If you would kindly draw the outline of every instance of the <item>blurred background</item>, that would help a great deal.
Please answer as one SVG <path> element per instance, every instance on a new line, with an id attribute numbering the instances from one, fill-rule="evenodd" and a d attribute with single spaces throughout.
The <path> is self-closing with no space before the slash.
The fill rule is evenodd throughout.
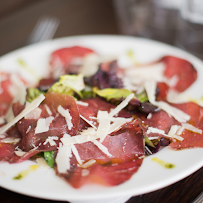
<path id="1" fill-rule="evenodd" d="M 118 34 L 136 36 L 152 39 L 180 47 L 190 52 L 203 59 L 203 0 L 0 0 L 0 56 L 19 48 L 29 44 L 30 36 L 39 19 L 45 16 L 55 18 L 59 24 L 53 36 L 55 38 L 77 35 L 98 34 Z M 144 203 L 160 202 L 171 203 L 181 202 L 188 203 L 192 201 L 202 191 L 203 185 L 202 177 L 203 173 L 203 169 L 200 169 L 199 171 L 179 182 L 158 191 L 132 198 L 127 203 L 137 202 Z M 13 202 L 24 203 L 28 202 L 49 203 L 53 201 L 51 201 L 28 197 L 0 188 L 0 202 L 8 203 Z"/>
<path id="2" fill-rule="evenodd" d="M 76 35 L 93 34 L 123 34 L 144 37 L 160 41 L 177 46 L 190 52 L 203 59 L 203 0 L 56 0 L 0 0 L 0 56 L 20 47 L 25 46 L 30 35 L 39 18 L 43 16 L 48 16 L 55 17 L 61 21 L 53 38 Z"/>

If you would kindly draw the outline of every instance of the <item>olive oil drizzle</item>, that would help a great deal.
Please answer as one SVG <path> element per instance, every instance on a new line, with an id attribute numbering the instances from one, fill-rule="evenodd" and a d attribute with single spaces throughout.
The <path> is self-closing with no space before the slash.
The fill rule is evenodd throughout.
<path id="1" fill-rule="evenodd" d="M 168 163 L 155 157 L 151 159 L 153 160 L 151 161 L 154 161 L 158 163 L 164 167 L 168 169 L 171 169 L 175 167 L 175 165 L 171 163 Z"/>
<path id="2" fill-rule="evenodd" d="M 35 171 L 37 170 L 38 166 L 36 165 L 31 165 L 28 169 L 21 172 L 12 179 L 16 180 L 20 180 L 28 175 L 30 172 Z"/>

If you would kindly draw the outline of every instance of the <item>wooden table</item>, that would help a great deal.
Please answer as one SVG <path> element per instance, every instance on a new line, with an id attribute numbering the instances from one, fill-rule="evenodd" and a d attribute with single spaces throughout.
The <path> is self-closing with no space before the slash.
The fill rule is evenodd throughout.
<path id="1" fill-rule="evenodd" d="M 112 2 L 109 0 L 37 0 L 9 0 L 5 1 L 1 0 L 0 3 L 0 56 L 25 45 L 28 37 L 40 16 L 47 15 L 54 16 L 60 18 L 60 25 L 55 35 L 55 38 L 74 35 L 95 34 L 119 34 L 119 30 L 116 21 L 115 14 Z M 146 194 L 131 198 L 127 203 L 154 203 L 152 202 L 161 203 L 163 202 L 168 203 L 181 203 L 179 202 L 189 203 L 203 190 L 203 180 L 201 179 L 203 175 L 203 168 L 192 175 L 179 182 L 160 190 Z M 7 203 L 13 202 L 24 203 L 31 202 L 36 203 L 55 203 L 58 201 L 52 201 L 35 198 L 22 195 L 0 188 L 0 203 Z"/>

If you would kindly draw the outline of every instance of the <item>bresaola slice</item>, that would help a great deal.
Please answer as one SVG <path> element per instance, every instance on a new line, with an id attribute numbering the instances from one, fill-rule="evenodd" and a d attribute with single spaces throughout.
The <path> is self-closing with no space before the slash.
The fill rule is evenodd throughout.
<path id="1" fill-rule="evenodd" d="M 71 47 L 67 47 L 59 49 L 55 51 L 51 54 L 50 62 L 51 68 L 51 75 L 55 78 L 59 77 L 60 75 L 67 74 L 78 74 L 80 69 L 80 67 L 82 64 L 82 58 L 88 55 L 88 54 L 92 54 L 95 53 L 94 51 L 88 48 L 79 46 L 75 46 Z"/>
<path id="2" fill-rule="evenodd" d="M 183 149 L 190 148 L 203 147 L 203 134 L 195 133 L 185 129 L 181 135 L 184 139 L 182 142 L 178 141 L 174 142 L 171 143 L 170 146 L 172 149 Z M 175 107 L 179 108 L 189 114 L 191 118 L 189 122 L 187 122 L 199 129 L 203 130 L 203 107 L 201 107 L 198 105 L 192 102 L 187 102 L 189 103 L 180 104 L 176 104 Z"/>
<path id="3" fill-rule="evenodd" d="M 125 125 L 118 131 L 107 136 L 102 143 L 108 150 L 112 156 L 110 158 L 100 150 L 92 142 L 88 142 L 80 144 L 76 144 L 75 147 L 76 147 L 81 159 L 85 162 L 93 159 L 97 162 L 85 169 L 78 165 L 76 160 L 74 156 L 72 156 L 71 161 L 71 168 L 65 173 L 59 173 L 56 167 L 55 171 L 61 177 L 62 177 L 75 188 L 82 186 L 86 182 L 91 182 L 93 178 L 95 183 L 96 181 L 103 179 L 103 183 L 107 185 L 117 185 L 122 183 L 128 180 L 139 168 L 141 166 L 142 160 L 141 156 L 145 155 L 144 154 L 144 147 L 143 136 L 142 131 L 136 119 L 132 122 Z"/>
<path id="4" fill-rule="evenodd" d="M 172 56 L 166 56 L 161 59 L 161 61 L 164 62 L 164 63 L 166 67 L 164 71 L 164 75 L 169 79 L 170 79 L 175 76 L 176 78 L 177 76 L 177 81 L 173 88 L 175 90 L 179 92 L 182 92 L 192 85 L 197 78 L 197 72 L 196 70 L 190 62 L 186 60 Z"/>
<path id="5" fill-rule="evenodd" d="M 22 118 L 17 124 L 18 128 L 21 133 L 23 137 L 22 142 L 22 147 L 23 151 L 28 151 L 34 148 L 36 148 L 39 150 L 47 151 L 56 150 L 62 136 L 66 133 L 72 135 L 78 130 L 79 120 L 79 115 L 77 105 L 74 98 L 68 95 L 52 92 L 48 92 L 44 101 L 39 107 L 42 111 L 39 118 L 29 119 Z M 46 118 L 50 117 L 49 113 L 50 113 L 51 111 L 53 119 L 50 124 L 48 132 L 35 133 L 35 128 L 36 130 L 38 120 L 41 118 Z M 65 109 L 68 109 L 72 118 L 71 120 L 73 127 L 69 130 L 65 119 L 57 110 L 60 105 Z M 13 110 L 16 116 L 19 112 L 20 108 L 22 111 L 23 106 L 18 103 L 13 104 Z M 47 139 L 51 139 L 54 138 L 55 145 L 51 146 L 50 142 L 46 142 Z M 47 111 L 48 106 L 50 112 Z"/>

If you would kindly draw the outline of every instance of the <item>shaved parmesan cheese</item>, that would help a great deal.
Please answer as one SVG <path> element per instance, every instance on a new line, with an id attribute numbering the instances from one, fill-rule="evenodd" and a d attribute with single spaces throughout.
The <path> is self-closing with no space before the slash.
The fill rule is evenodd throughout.
<path id="1" fill-rule="evenodd" d="M 190 118 L 190 116 L 182 111 L 172 106 L 165 102 L 161 101 L 157 102 L 155 97 L 156 91 L 156 82 L 154 81 L 149 81 L 145 82 L 145 87 L 150 103 L 151 103 L 156 106 L 168 113 L 170 115 L 174 117 L 177 121 L 181 122 L 185 122 L 189 120 Z"/>
<path id="2" fill-rule="evenodd" d="M 0 138 L 5 138 L 7 136 L 4 134 L 0 134 Z"/>
<path id="3" fill-rule="evenodd" d="M 152 140 L 159 139 L 159 137 L 148 137 L 149 140 Z"/>
<path id="4" fill-rule="evenodd" d="M 75 155 L 76 159 L 81 166 L 83 163 L 80 157 L 76 147 L 72 144 L 71 146 L 70 144 L 73 154 Z"/>
<path id="5" fill-rule="evenodd" d="M 49 169 L 50 167 L 47 163 L 45 159 L 41 157 L 39 158 L 37 158 L 36 161 L 39 166 L 40 167 L 45 169 Z"/>
<path id="6" fill-rule="evenodd" d="M 106 111 L 98 111 L 97 118 L 97 120 L 99 124 L 97 131 L 97 136 L 100 137 L 100 142 L 102 143 L 107 135 L 110 128 L 110 120 L 106 118 L 108 118 L 108 112 Z"/>
<path id="7" fill-rule="evenodd" d="M 37 121 L 37 125 L 35 129 L 35 134 L 41 133 L 49 131 L 49 127 L 52 122 L 54 118 L 54 117 L 51 116 L 46 118 L 41 118 Z"/>
<path id="8" fill-rule="evenodd" d="M 82 172 L 82 174 L 81 174 L 83 177 L 89 175 L 90 171 L 87 169 L 83 169 Z"/>
<path id="9" fill-rule="evenodd" d="M 29 105 L 25 107 L 25 109 L 12 120 L 8 123 L 2 127 L 0 129 L 0 134 L 6 131 L 12 126 L 15 124 L 26 115 L 37 107 L 38 107 L 41 102 L 45 99 L 45 97 L 42 93 L 38 98 L 32 101 Z"/>
<path id="10" fill-rule="evenodd" d="M 109 113 L 109 117 L 113 117 L 114 116 L 118 113 L 124 108 L 128 105 L 129 101 L 134 97 L 134 94 L 132 94 L 128 95 L 125 99 L 126 100 L 124 100 L 114 109 Z"/>
<path id="11" fill-rule="evenodd" d="M 168 133 L 168 137 L 169 136 L 178 140 L 183 141 L 184 139 L 184 138 L 178 135 L 177 134 L 178 130 L 182 127 L 177 125 L 172 125 Z"/>
<path id="12" fill-rule="evenodd" d="M 47 138 L 43 144 L 44 145 L 46 145 L 48 142 L 50 145 L 51 146 L 55 146 L 56 144 L 57 143 L 53 140 L 58 140 L 58 137 L 56 136 L 51 136 Z"/>
<path id="13" fill-rule="evenodd" d="M 71 130 L 73 126 L 72 121 L 71 123 L 72 118 L 70 114 L 68 109 L 65 110 L 61 105 L 59 105 L 57 111 L 58 109 L 58 111 L 65 119 L 69 130 Z"/>
<path id="14" fill-rule="evenodd" d="M 29 126 L 26 132 L 26 134 L 31 130 L 31 126 Z"/>
<path id="15" fill-rule="evenodd" d="M 148 134 L 152 133 L 156 133 L 164 135 L 166 135 L 164 130 L 161 130 L 157 128 L 152 127 L 148 127 L 148 129 L 146 133 Z"/>
<path id="16" fill-rule="evenodd" d="M 60 139 L 64 145 L 78 144 L 87 142 L 88 141 L 92 141 L 99 138 L 98 137 L 96 134 L 96 132 L 94 135 L 90 135 L 89 137 L 86 135 L 78 135 L 71 137 L 65 137 L 66 133 L 63 137 L 63 138 Z"/>
<path id="17" fill-rule="evenodd" d="M 21 157 L 22 156 L 27 152 L 19 151 L 14 151 L 14 152 L 16 155 Z"/>
<path id="18" fill-rule="evenodd" d="M 152 117 L 152 113 L 149 113 L 147 117 L 147 119 L 151 119 Z"/>
<path id="19" fill-rule="evenodd" d="M 172 125 L 168 133 L 168 135 L 172 137 L 174 135 L 175 135 L 180 128 L 181 126 L 176 125 Z"/>
<path id="20" fill-rule="evenodd" d="M 91 141 L 104 153 L 108 156 L 111 157 L 113 156 L 109 153 L 107 148 L 99 142 L 96 140 Z"/>
<path id="21" fill-rule="evenodd" d="M 128 122 L 132 121 L 134 119 L 132 118 L 126 118 L 128 119 L 124 118 L 118 118 L 120 117 L 116 118 L 115 118 L 114 122 L 111 124 L 109 129 L 108 134 L 112 134 L 111 133 L 119 130 L 122 126 L 123 125 Z"/>
<path id="22" fill-rule="evenodd" d="M 26 115 L 25 116 L 24 118 L 27 119 L 39 119 L 42 111 L 38 106 L 37 108 L 36 108 Z"/>
<path id="23" fill-rule="evenodd" d="M 21 139 L 19 138 L 7 137 L 9 138 L 2 139 L 1 142 L 4 143 L 14 144 L 18 143 Z"/>
<path id="24" fill-rule="evenodd" d="M 187 123 L 182 123 L 182 126 L 187 130 L 191 131 L 195 133 L 202 134 L 202 130 L 195 127 Z"/>
<path id="25" fill-rule="evenodd" d="M 5 118 L 6 117 L 2 116 L 0 118 L 0 124 L 4 124 L 5 122 Z"/>
<path id="26" fill-rule="evenodd" d="M 47 112 L 51 117 L 52 113 L 49 107 L 45 104 L 44 106 Z"/>
<path id="27" fill-rule="evenodd" d="M 83 106 L 88 106 L 88 103 L 80 101 L 76 101 L 76 104 Z"/>
<path id="28" fill-rule="evenodd" d="M 86 122 L 91 126 L 96 129 L 98 128 L 96 126 L 92 124 L 92 122 L 88 120 L 83 116 L 80 114 L 79 116 Z"/>
<path id="29" fill-rule="evenodd" d="M 87 168 L 94 164 L 95 162 L 96 164 L 96 160 L 92 159 L 90 160 L 85 163 L 79 166 L 82 168 Z"/>
<path id="30" fill-rule="evenodd" d="M 59 146 L 57 155 L 55 160 L 57 165 L 58 172 L 61 173 L 67 173 L 67 170 L 71 169 L 70 168 L 70 158 L 72 157 L 71 146 L 67 145 L 63 145 L 60 143 L 61 145 Z"/>

